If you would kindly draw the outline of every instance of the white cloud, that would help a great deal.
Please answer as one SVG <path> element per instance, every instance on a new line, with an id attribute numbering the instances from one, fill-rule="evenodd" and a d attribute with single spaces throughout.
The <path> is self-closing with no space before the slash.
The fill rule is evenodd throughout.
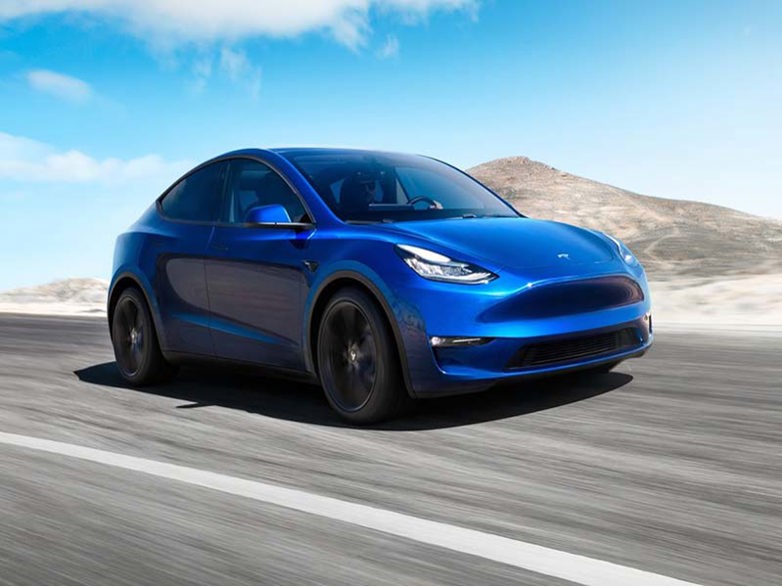
<path id="1" fill-rule="evenodd" d="M 194 61 L 191 70 L 194 77 L 192 88 L 196 93 L 203 92 L 213 75 L 222 75 L 233 83 L 246 88 L 249 95 L 253 98 L 257 98 L 260 92 L 262 71 L 259 66 L 255 66 L 244 51 L 233 49 L 229 47 L 223 47 L 219 52 L 216 59 L 210 55 L 202 55 Z"/>
<path id="2" fill-rule="evenodd" d="M 84 102 L 90 99 L 93 95 L 93 91 L 90 85 L 81 79 L 52 71 L 43 69 L 27 71 L 26 78 L 31 87 L 39 91 L 51 94 L 59 98 L 75 102 Z"/>
<path id="3" fill-rule="evenodd" d="M 398 37 L 388 34 L 384 43 L 377 52 L 377 56 L 382 59 L 386 59 L 398 56 L 399 52 L 399 42 Z"/>
<path id="4" fill-rule="evenodd" d="M 253 98 L 257 98 L 260 91 L 261 79 L 261 69 L 253 65 L 244 51 L 235 50 L 225 47 L 220 51 L 220 69 L 232 82 L 246 84 L 248 90 Z"/>
<path id="5" fill-rule="evenodd" d="M 479 0 L 201 0 L 190 2 L 179 0 L 4 0 L 0 5 L 0 22 L 26 17 L 69 12 L 77 12 L 116 19 L 129 27 L 132 32 L 145 39 L 152 37 L 156 42 L 165 46 L 193 42 L 233 41 L 257 36 L 290 37 L 313 31 L 326 30 L 338 41 L 351 48 L 363 47 L 371 29 L 369 19 L 371 10 L 395 14 L 409 21 L 420 19 L 437 10 L 447 11 L 464 10 L 475 12 Z"/>
<path id="6" fill-rule="evenodd" d="M 158 155 L 153 154 L 131 159 L 108 158 L 97 159 L 77 150 L 60 151 L 47 144 L 27 138 L 0 132 L 0 180 L 35 183 L 48 182 L 89 183 L 112 184 L 139 181 L 154 181 L 168 184 L 191 166 L 189 161 L 167 161 Z"/>
<path id="7" fill-rule="evenodd" d="M 200 92 L 204 90 L 212 73 L 212 59 L 209 55 L 198 59 L 193 63 L 192 72 L 195 78 L 193 88 L 196 92 Z"/>
<path id="8" fill-rule="evenodd" d="M 233 81 L 238 81 L 243 74 L 251 67 L 248 59 L 245 53 L 241 51 L 236 51 L 229 48 L 223 48 L 220 55 L 220 67 L 229 77 Z"/>

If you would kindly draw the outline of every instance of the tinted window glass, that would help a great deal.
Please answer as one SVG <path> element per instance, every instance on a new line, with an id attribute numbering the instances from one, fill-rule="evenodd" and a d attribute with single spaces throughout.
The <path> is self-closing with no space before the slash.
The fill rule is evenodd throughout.
<path id="1" fill-rule="evenodd" d="M 422 167 L 406 166 L 396 166 L 396 172 L 399 182 L 403 186 L 404 190 L 412 198 L 436 193 L 436 201 L 442 205 L 443 209 L 466 209 L 486 206 L 483 201 L 476 202 L 475 195 L 475 184 L 471 182 L 456 181 L 453 174 L 442 173 L 437 170 Z"/>
<path id="2" fill-rule="evenodd" d="M 502 200 L 467 175 L 441 162 L 420 156 L 350 151 L 344 152 L 296 153 L 287 156 L 308 179 L 331 209 L 343 220 L 363 222 L 420 220 L 469 216 L 499 216 L 514 217 L 519 215 Z"/>
<path id="3" fill-rule="evenodd" d="M 221 218 L 223 222 L 235 223 L 240 224 L 245 222 L 248 211 L 254 207 L 276 204 L 281 205 L 285 208 L 291 221 L 298 222 L 306 220 L 307 216 L 304 206 L 297 195 L 279 174 L 268 166 L 257 161 L 245 159 L 231 160 L 226 202 Z"/>
<path id="4" fill-rule="evenodd" d="M 221 162 L 207 166 L 191 174 L 181 181 L 166 194 L 161 203 L 164 214 L 170 218 L 178 220 L 212 222 L 217 221 L 222 199 L 222 192 L 225 168 L 225 164 Z"/>

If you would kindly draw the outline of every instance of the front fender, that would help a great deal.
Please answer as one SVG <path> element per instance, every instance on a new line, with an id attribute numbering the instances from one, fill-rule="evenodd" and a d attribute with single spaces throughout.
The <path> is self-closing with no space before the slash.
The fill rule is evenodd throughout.
<path id="1" fill-rule="evenodd" d="M 408 392 L 412 393 L 410 365 L 415 363 L 413 350 L 420 347 L 422 342 L 427 349 L 423 320 L 416 308 L 395 295 L 392 288 L 376 271 L 364 264 L 353 261 L 342 261 L 319 270 L 320 278 L 312 282 L 305 304 L 305 328 L 302 337 L 306 368 L 317 375 L 317 371 L 310 342 L 314 333 L 316 314 L 320 302 L 325 302 L 324 296 L 330 296 L 334 283 L 352 281 L 358 283 L 370 291 L 386 316 L 392 331 L 399 354 L 403 376 Z"/>

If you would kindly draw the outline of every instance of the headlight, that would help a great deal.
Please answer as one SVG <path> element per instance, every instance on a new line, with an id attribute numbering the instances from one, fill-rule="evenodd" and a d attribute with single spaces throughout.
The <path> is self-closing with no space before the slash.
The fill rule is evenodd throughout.
<path id="1" fill-rule="evenodd" d="M 640 264 L 637 259 L 626 245 L 619 240 L 612 236 L 605 234 L 611 241 L 615 243 L 619 251 L 619 254 L 626 264 L 633 266 Z"/>
<path id="2" fill-rule="evenodd" d="M 484 284 L 498 277 L 490 271 L 469 263 L 454 260 L 444 255 L 418 247 L 407 245 L 396 245 L 396 251 L 405 262 L 409 266 L 421 277 L 432 280 L 455 283 L 474 284 Z"/>

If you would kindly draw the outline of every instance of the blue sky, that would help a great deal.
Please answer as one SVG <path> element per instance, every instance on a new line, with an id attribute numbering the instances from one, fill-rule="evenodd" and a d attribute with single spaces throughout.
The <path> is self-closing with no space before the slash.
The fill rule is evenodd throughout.
<path id="1" fill-rule="evenodd" d="M 4 222 L 0 237 L 0 290 L 72 276 L 109 276 L 114 239 L 161 191 L 190 166 L 226 150 L 250 146 L 331 145 L 361 146 L 424 153 L 467 167 L 502 156 L 525 155 L 580 175 L 651 195 L 705 201 L 782 219 L 782 2 L 689 2 L 454 0 L 227 0 L 190 3 L 164 0 L 2 0 L 0 10 L 0 206 Z"/>

